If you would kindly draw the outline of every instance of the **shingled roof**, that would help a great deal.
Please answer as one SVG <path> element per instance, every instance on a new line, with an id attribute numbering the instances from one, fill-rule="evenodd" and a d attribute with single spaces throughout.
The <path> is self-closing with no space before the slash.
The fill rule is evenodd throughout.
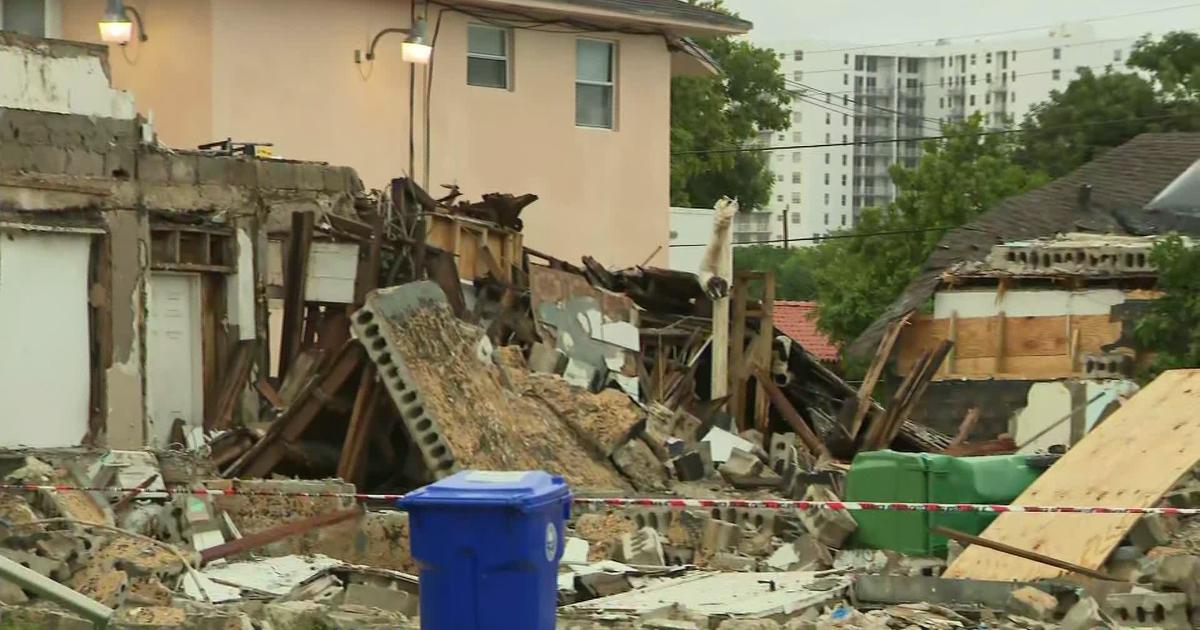
<path id="1" fill-rule="evenodd" d="M 1014 240 L 1053 236 L 1058 233 L 1075 232 L 1126 234 L 1151 234 L 1168 227 L 1179 228 L 1178 224 L 1152 210 L 1143 209 L 1159 192 L 1200 158 L 1200 133 L 1147 133 L 1112 149 L 1069 174 L 1031 191 L 1006 199 L 961 228 L 947 232 L 923 266 L 919 275 L 909 284 L 896 301 L 852 343 L 847 352 L 852 356 L 868 356 L 878 344 L 884 330 L 907 311 L 919 308 L 937 289 L 942 271 L 958 262 L 984 259 L 993 245 Z M 1085 184 L 1092 186 L 1086 210 L 1081 209 L 1080 188 Z"/>
<path id="2" fill-rule="evenodd" d="M 838 348 L 826 335 L 818 330 L 817 323 L 816 303 L 811 301 L 792 301 L 776 300 L 774 304 L 773 316 L 775 327 L 789 337 L 800 344 L 804 349 L 822 361 L 836 362 L 839 357 Z"/>
<path id="3" fill-rule="evenodd" d="M 562 13 L 570 15 L 572 19 L 589 21 L 598 20 L 602 23 L 612 23 L 634 26 L 641 24 L 672 31 L 677 35 L 730 34 L 747 33 L 753 26 L 751 22 L 714 10 L 691 4 L 682 0 L 461 0 L 461 4 L 473 4 L 504 9 L 519 9 L 527 13 L 537 14 L 544 13 L 549 14 Z"/>

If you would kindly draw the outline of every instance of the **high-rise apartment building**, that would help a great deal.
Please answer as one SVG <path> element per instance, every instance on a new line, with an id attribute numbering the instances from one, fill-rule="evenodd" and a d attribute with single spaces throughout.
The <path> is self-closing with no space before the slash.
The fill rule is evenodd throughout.
<path id="1" fill-rule="evenodd" d="M 914 167 L 922 154 L 919 141 L 896 141 L 939 134 L 941 123 L 980 114 L 986 127 L 999 130 L 1019 124 L 1032 107 L 1049 99 L 1052 91 L 1065 89 L 1081 66 L 1096 72 L 1123 71 L 1134 38 L 1099 39 L 1089 25 L 1067 26 L 1039 36 L 974 42 L 876 46 L 805 40 L 770 46 L 779 56 L 782 74 L 793 93 L 790 129 L 763 135 L 759 140 L 775 148 L 796 145 L 835 145 L 801 149 L 782 148 L 771 152 L 770 164 L 776 179 L 768 209 L 772 214 L 770 239 L 809 239 L 853 224 L 861 209 L 888 204 L 897 192 L 888 172 L 893 163 Z M 806 245 L 812 241 L 799 241 L 791 245 Z"/>

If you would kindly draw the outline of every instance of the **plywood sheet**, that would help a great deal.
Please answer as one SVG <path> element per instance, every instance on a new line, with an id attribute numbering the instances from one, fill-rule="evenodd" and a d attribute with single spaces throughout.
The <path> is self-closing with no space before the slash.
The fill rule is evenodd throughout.
<path id="1" fill-rule="evenodd" d="M 1200 415 L 1194 412 L 1200 404 L 1200 370 L 1174 370 L 1161 375 L 1084 438 L 1019 497 L 1013 504 L 1042 505 L 1142 507 L 1153 506 L 1171 486 L 1200 460 Z M 1031 514 L 1009 513 L 1003 514 L 983 532 L 982 537 L 1097 570 L 1137 520 L 1137 515 L 1101 514 Z M 1054 578 L 1064 574 L 1062 570 L 972 545 L 949 567 L 942 577 L 986 580 L 1025 581 Z"/>

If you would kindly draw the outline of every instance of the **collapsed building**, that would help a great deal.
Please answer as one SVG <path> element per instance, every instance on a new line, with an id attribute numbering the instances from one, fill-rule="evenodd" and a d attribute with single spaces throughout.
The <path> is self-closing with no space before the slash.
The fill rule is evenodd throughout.
<path id="1" fill-rule="evenodd" d="M 561 627 L 661 628 L 988 627 L 1043 628 L 1064 615 L 1100 625 L 1113 617 L 1186 625 L 1196 602 L 1195 524 L 1155 515 L 1087 522 L 1057 520 L 1058 540 L 1036 541 L 1043 522 L 1003 518 L 955 559 L 939 553 L 994 523 L 954 520 L 927 557 L 872 537 L 885 529 L 932 538 L 922 513 L 876 522 L 834 507 L 838 499 L 881 500 L 853 474 L 859 458 L 921 463 L 973 449 L 966 433 L 953 437 L 914 421 L 937 376 L 966 360 L 950 333 L 913 352 L 906 378 L 882 404 L 872 397 L 890 353 L 882 352 L 857 388 L 775 324 L 773 272 L 743 272 L 724 279 L 643 266 L 615 270 L 591 257 L 573 263 L 523 246 L 521 214 L 537 211 L 535 194 L 489 193 L 474 202 L 454 187 L 438 198 L 403 177 L 381 191 L 366 190 L 351 169 L 324 164 L 160 147 L 125 95 L 109 88 L 101 48 L 1 35 L 38 77 L 61 76 L 72 89 L 46 94 L 41 110 L 0 108 L 0 339 L 1 419 L 0 557 L 47 579 L 0 583 L 0 616 L 40 627 L 88 627 L 51 581 L 86 599 L 83 607 L 121 627 L 416 627 L 419 567 L 409 554 L 407 518 L 389 506 L 402 493 L 462 469 L 544 469 L 564 477 L 584 503 L 573 512 L 558 578 Z M 1033 504 L 1059 492 L 1085 505 L 1104 505 L 1107 489 L 1121 487 L 1138 506 L 1195 506 L 1196 421 L 1187 415 L 1194 373 L 1173 373 L 1142 405 L 1169 399 L 1171 413 L 1151 414 L 1142 406 L 1117 411 L 1058 463 L 1003 460 L 1027 473 L 1003 500 Z M 1161 459 L 1153 474 L 1081 484 L 1090 462 L 1110 457 L 1128 470 L 1135 456 Z M 1064 581 L 1062 571 L 1033 570 L 994 550 L 1006 540 L 1022 546 L 1025 562 L 1069 564 L 1069 577 L 1102 575 L 1099 583 Z M 711 508 L 605 504 L 637 496 L 717 500 Z M 1121 453 L 1116 439 L 1146 415 L 1138 450 Z M 959 273 L 984 283 L 989 270 L 973 266 Z M 883 475 L 912 479 L 908 463 Z M 823 507 L 779 507 L 788 498 Z"/>

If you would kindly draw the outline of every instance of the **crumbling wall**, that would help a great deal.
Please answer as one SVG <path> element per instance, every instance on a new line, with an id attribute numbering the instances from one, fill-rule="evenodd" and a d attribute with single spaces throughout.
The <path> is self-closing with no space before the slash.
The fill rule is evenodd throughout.
<path id="1" fill-rule="evenodd" d="M 6 107 L 131 120 L 135 115 L 133 97 L 129 93 L 111 89 L 107 63 L 107 47 L 73 42 L 43 40 L 0 31 L 0 106 Z"/>

